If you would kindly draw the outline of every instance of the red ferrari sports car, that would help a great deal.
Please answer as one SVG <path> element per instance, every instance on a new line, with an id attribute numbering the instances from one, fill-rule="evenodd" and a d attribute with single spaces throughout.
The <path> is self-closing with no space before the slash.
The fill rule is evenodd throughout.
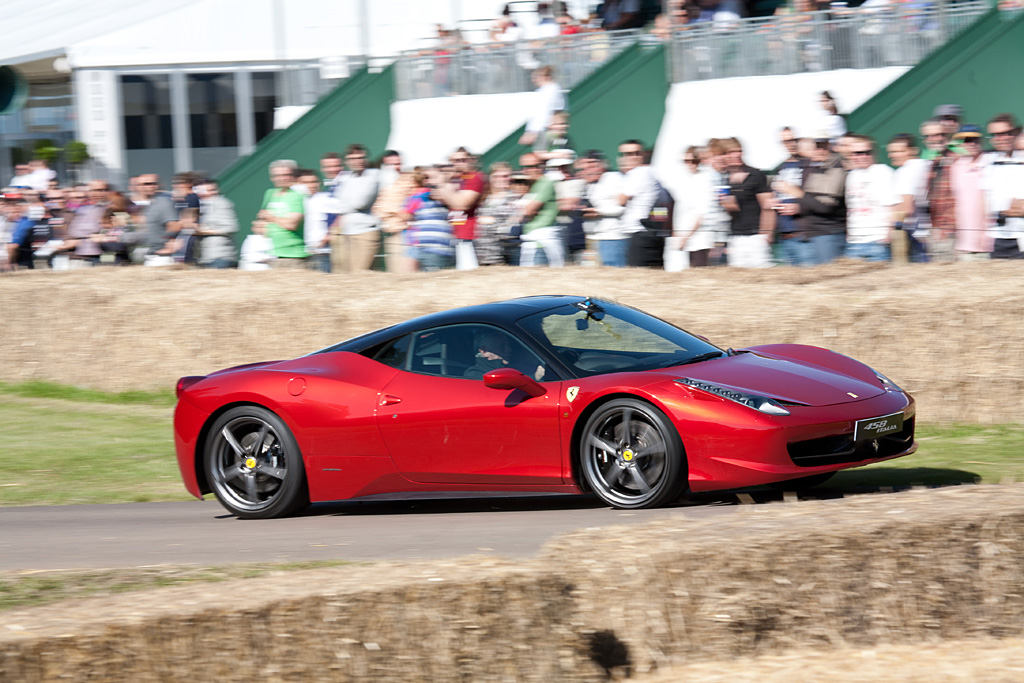
<path id="1" fill-rule="evenodd" d="M 187 491 L 199 497 L 212 491 L 228 510 L 242 518 L 285 516 L 313 502 L 397 492 L 448 491 L 593 492 L 609 505 L 627 509 L 659 506 L 676 500 L 684 493 L 786 482 L 793 487 L 817 484 L 835 471 L 911 454 L 914 450 L 915 401 L 890 380 L 860 362 L 826 349 L 788 344 L 724 350 L 657 318 L 622 304 L 578 296 L 538 296 L 457 309 L 421 317 L 349 340 L 296 359 L 252 364 L 179 380 L 174 424 L 177 458 Z"/>

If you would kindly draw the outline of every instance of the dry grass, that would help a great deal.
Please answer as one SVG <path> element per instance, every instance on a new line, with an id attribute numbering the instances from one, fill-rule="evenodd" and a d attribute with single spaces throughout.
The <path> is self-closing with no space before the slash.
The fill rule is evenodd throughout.
<path id="1" fill-rule="evenodd" d="M 657 675 L 659 681 L 867 681 L 856 674 L 878 672 L 870 681 L 1021 681 L 1021 639 L 1024 635 L 1024 505 L 1021 486 L 974 486 L 860 497 L 845 501 L 815 501 L 743 508 L 724 520 L 694 520 L 685 514 L 645 524 L 579 531 L 550 543 L 538 559 L 516 562 L 494 558 L 320 569 L 76 601 L 0 612 L 0 681 L 87 680 L 146 682 L 181 680 L 350 681 L 603 681 Z"/>
<path id="2" fill-rule="evenodd" d="M 995 639 L 902 645 L 884 645 L 868 649 L 852 648 L 818 651 L 799 650 L 776 655 L 725 661 L 698 662 L 690 666 L 679 667 L 650 676 L 636 678 L 636 683 L 672 683 L 689 682 L 712 683 L 877 683 L 1018 683 L 1024 679 L 1024 639 L 1014 638 L 1002 640 Z"/>
<path id="3" fill-rule="evenodd" d="M 920 414 L 928 421 L 1017 422 L 1024 399 L 1024 262 L 995 262 L 976 264 L 935 264 L 898 268 L 848 262 L 811 269 L 776 268 L 766 271 L 706 269 L 675 274 L 637 269 L 569 268 L 563 270 L 498 268 L 470 272 L 400 275 L 377 273 L 326 276 L 304 272 L 219 272 L 133 268 L 55 273 L 18 273 L 0 277 L 0 314 L 5 332 L 0 341 L 0 380 L 42 379 L 105 390 L 168 389 L 180 375 L 204 373 L 245 362 L 293 357 L 409 317 L 459 306 L 533 294 L 576 293 L 607 297 L 636 306 L 707 337 L 722 347 L 787 342 L 825 346 L 859 359 L 884 372 L 917 396 Z"/>

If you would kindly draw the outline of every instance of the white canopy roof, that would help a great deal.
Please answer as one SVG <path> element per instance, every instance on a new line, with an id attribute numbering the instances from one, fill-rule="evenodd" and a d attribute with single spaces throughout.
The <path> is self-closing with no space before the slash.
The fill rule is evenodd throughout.
<path id="1" fill-rule="evenodd" d="M 166 0 L 43 0 L 0 0 L 0 12 L 3 38 L 0 42 L 0 65 L 14 65 L 63 55 L 69 47 L 79 42 L 148 20 L 167 12 L 170 5 Z M 178 0 L 175 6 L 181 7 L 193 4 L 201 0 Z"/>

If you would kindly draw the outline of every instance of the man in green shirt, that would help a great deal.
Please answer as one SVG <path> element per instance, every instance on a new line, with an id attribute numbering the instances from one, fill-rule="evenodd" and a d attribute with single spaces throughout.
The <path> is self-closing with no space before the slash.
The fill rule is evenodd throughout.
<path id="1" fill-rule="evenodd" d="M 558 208 L 554 181 L 544 175 L 542 163 L 537 154 L 529 153 L 520 157 L 520 167 L 532 184 L 526 197 L 527 201 L 521 219 L 523 226 L 520 266 L 542 265 L 543 261 L 536 258 L 541 255 L 551 267 L 562 267 L 564 263 L 563 239 L 557 224 Z"/>
<path id="2" fill-rule="evenodd" d="M 305 249 L 303 230 L 304 196 L 292 189 L 295 179 L 295 162 L 282 160 L 270 163 L 270 176 L 274 187 L 265 192 L 260 211 L 252 225 L 253 231 L 267 236 L 272 241 L 274 258 L 273 267 L 301 267 L 307 256 Z"/>

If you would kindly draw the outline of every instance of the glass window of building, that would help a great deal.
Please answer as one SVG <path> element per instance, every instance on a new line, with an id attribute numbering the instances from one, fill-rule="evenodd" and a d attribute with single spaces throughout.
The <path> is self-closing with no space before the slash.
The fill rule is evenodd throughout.
<path id="1" fill-rule="evenodd" d="M 121 77 L 121 84 L 124 118 L 125 143 L 128 150 L 149 149 L 168 149 L 173 148 L 170 95 L 170 77 L 164 73 L 153 75 L 127 75 Z"/>
<path id="2" fill-rule="evenodd" d="M 238 143 L 234 75 L 230 73 L 204 73 L 202 74 L 188 74 L 187 80 L 192 148 L 236 147 Z"/>
<path id="3" fill-rule="evenodd" d="M 274 110 L 278 103 L 276 81 L 276 74 L 272 72 L 254 72 L 252 76 L 253 106 L 255 137 L 257 142 L 273 131 L 274 117 Z"/>

